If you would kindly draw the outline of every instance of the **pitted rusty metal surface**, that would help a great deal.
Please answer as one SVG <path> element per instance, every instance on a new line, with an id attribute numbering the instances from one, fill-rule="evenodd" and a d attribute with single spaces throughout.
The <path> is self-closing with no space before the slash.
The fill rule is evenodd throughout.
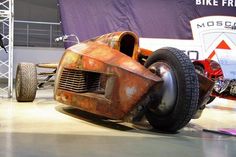
<path id="1" fill-rule="evenodd" d="M 128 112 L 134 108 L 134 107 L 144 94 L 148 92 L 149 88 L 158 83 L 162 83 L 162 80 L 157 76 L 152 73 L 142 65 L 135 60 L 122 53 L 116 49 L 112 48 L 107 45 L 110 38 L 115 39 L 119 38 L 119 35 L 123 35 L 118 33 L 118 34 L 104 36 L 94 41 L 89 41 L 70 47 L 72 48 L 67 49 L 61 61 L 58 71 L 58 77 L 56 81 L 56 88 L 55 99 L 63 103 L 75 106 L 87 111 L 97 114 L 116 119 L 120 119 L 124 117 Z M 77 93 L 71 92 L 64 90 L 58 88 L 60 78 L 63 68 L 95 72 L 99 73 L 106 78 L 104 88 L 104 94 L 90 93 L 92 92 L 84 93 Z"/>
<path id="2" fill-rule="evenodd" d="M 55 83 L 55 99 L 60 102 L 77 107 L 83 110 L 107 117 L 114 119 L 122 119 L 130 113 L 140 102 L 153 86 L 160 87 L 163 82 L 161 78 L 151 72 L 141 64 L 138 62 L 140 56 L 149 57 L 153 52 L 148 50 L 139 48 L 138 42 L 138 38 L 133 32 L 117 32 L 109 34 L 72 46 L 65 51 L 57 70 L 57 75 Z M 128 56 L 120 51 L 121 41 L 125 35 L 130 35 L 134 41 L 132 56 Z M 206 96 L 207 92 L 205 89 L 209 89 L 210 87 L 205 88 L 207 82 L 203 79 L 199 79 L 200 83 L 200 99 L 202 96 L 202 100 Z M 86 77 L 94 75 L 100 79 L 96 83 L 96 89 L 90 88 L 86 89 L 86 86 L 93 87 L 93 82 L 89 81 Z M 69 71 L 72 70 L 74 75 L 70 74 L 66 81 L 65 78 L 61 78 L 61 75 L 65 69 Z M 78 87 L 73 87 L 73 81 L 77 82 L 77 84 L 81 84 L 86 92 L 74 92 L 81 89 Z M 66 86 L 72 86 L 70 89 L 66 90 Z M 63 82 L 63 89 L 60 87 Z"/>

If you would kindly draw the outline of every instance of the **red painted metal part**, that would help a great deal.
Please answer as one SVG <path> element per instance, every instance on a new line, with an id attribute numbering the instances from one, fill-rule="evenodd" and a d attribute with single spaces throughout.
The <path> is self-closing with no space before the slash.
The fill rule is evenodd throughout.
<path id="1" fill-rule="evenodd" d="M 194 64 L 197 65 L 201 65 L 203 68 L 205 72 L 205 74 L 209 79 L 213 80 L 217 79 L 215 78 L 223 77 L 223 72 L 221 68 L 220 67 L 218 68 L 213 69 L 211 65 L 212 60 L 206 59 L 204 60 L 198 60 L 194 61 Z M 219 97 L 222 98 L 232 100 L 236 100 L 236 97 L 234 96 L 229 95 L 225 93 L 221 93 L 221 94 L 218 93 L 213 90 L 211 94 L 211 96 Z"/>
<path id="2" fill-rule="evenodd" d="M 209 79 L 213 79 L 223 76 L 223 73 L 221 68 L 220 67 L 220 66 L 214 69 L 212 68 L 211 63 L 214 62 L 214 61 L 207 59 L 203 60 L 198 60 L 194 61 L 194 64 L 200 65 L 204 68 L 205 74 Z"/>

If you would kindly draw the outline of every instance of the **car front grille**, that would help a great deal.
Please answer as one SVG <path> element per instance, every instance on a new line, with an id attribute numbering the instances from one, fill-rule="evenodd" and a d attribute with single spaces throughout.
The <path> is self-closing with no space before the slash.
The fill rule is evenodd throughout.
<path id="1" fill-rule="evenodd" d="M 95 92 L 100 90 L 100 78 L 101 74 L 100 73 L 84 71 L 81 70 L 64 68 L 59 82 L 59 89 L 77 93 L 90 92 Z"/>

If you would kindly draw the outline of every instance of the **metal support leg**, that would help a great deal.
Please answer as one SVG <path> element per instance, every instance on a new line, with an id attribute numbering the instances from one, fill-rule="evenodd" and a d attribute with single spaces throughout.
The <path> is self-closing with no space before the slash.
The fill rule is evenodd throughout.
<path id="1" fill-rule="evenodd" d="M 0 9 L 1 7 L 0 14 L 0 22 L 3 25 L 1 33 L 3 37 L 3 41 L 8 53 L 7 55 L 2 48 L 1 50 L 0 48 L 0 97 L 8 97 L 8 98 L 12 97 L 13 83 L 13 46 L 14 38 L 13 40 L 14 24 L 14 0 L 0 0 Z"/>

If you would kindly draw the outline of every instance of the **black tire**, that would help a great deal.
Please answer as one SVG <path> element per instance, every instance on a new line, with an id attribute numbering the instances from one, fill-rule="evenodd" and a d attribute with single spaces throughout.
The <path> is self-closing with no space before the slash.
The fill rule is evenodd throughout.
<path id="1" fill-rule="evenodd" d="M 18 102 L 31 102 L 35 99 L 37 87 L 37 75 L 36 66 L 32 63 L 21 63 L 17 65 L 16 79 L 15 88 L 16 98 Z"/>
<path id="2" fill-rule="evenodd" d="M 150 67 L 154 64 L 159 62 L 165 63 L 170 67 L 173 72 L 173 76 L 175 77 L 176 83 L 176 96 L 174 100 L 173 106 L 169 112 L 164 114 L 161 114 L 153 110 L 153 105 L 160 105 L 158 104 L 152 104 L 148 105 L 146 112 L 146 117 L 150 124 L 156 129 L 161 131 L 170 132 L 175 132 L 183 127 L 191 120 L 197 109 L 199 93 L 199 84 L 197 75 L 195 72 L 194 66 L 189 58 L 183 52 L 179 50 L 174 48 L 166 47 L 167 48 L 162 48 L 154 52 L 147 60 L 144 67 Z M 159 102 L 161 100 L 156 100 Z"/>

